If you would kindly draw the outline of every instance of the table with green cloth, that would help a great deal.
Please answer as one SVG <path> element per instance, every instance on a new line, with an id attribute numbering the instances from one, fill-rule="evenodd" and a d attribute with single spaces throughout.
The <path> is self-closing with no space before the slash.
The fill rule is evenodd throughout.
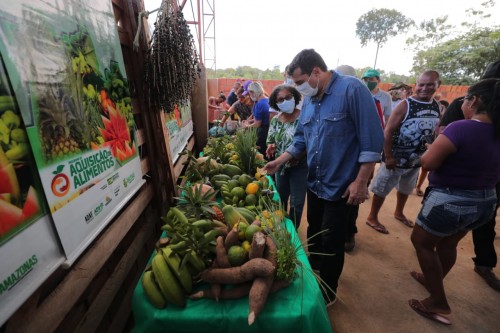
<path id="1" fill-rule="evenodd" d="M 214 299 L 187 300 L 186 308 L 180 308 L 170 304 L 164 309 L 156 309 L 146 298 L 140 280 L 135 289 L 132 302 L 132 309 L 135 321 L 134 333 L 175 332 L 205 332 L 209 333 L 226 332 L 242 333 L 247 332 L 270 332 L 277 333 L 282 332 L 293 333 L 297 332 L 312 333 L 320 333 L 333 332 L 323 298 L 317 281 L 312 273 L 308 260 L 297 233 L 291 221 L 287 219 L 285 223 L 286 227 L 290 232 L 292 241 L 298 248 L 297 253 L 300 264 L 296 271 L 296 277 L 291 285 L 269 296 L 264 309 L 253 324 L 249 327 L 247 319 L 249 311 L 248 296 L 234 300 L 221 300 L 217 303 Z M 209 288 L 208 284 L 201 283 L 194 290 Z"/>

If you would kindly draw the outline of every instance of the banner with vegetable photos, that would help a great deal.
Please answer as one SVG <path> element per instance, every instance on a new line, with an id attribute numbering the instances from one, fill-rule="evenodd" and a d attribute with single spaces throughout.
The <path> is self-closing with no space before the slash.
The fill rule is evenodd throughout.
<path id="1" fill-rule="evenodd" d="M 40 182 L 37 169 L 32 156 L 25 128 L 3 64 L 2 56 L 0 54 L 0 327 L 26 300 L 60 265 L 64 260 L 53 224 L 46 212 L 42 188 Z"/>
<path id="2" fill-rule="evenodd" d="M 179 155 L 185 148 L 193 132 L 192 112 L 191 108 L 191 104 L 188 100 L 184 105 L 176 106 L 173 112 L 165 113 L 165 124 L 170 142 L 170 148 L 173 164 L 177 161 Z"/>
<path id="3" fill-rule="evenodd" d="M 4 56 L 8 73 L 19 104 L 49 207 L 66 256 L 70 265 L 143 184 L 139 157 L 135 140 L 135 128 L 127 79 L 111 1 L 56 0 L 36 1 L 21 0 L 4 3 L 0 12 L 0 51 Z"/>

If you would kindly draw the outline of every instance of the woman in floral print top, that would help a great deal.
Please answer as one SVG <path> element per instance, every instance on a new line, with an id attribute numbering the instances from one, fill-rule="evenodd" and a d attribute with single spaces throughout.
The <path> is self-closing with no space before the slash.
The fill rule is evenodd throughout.
<path id="1" fill-rule="evenodd" d="M 269 104 L 273 109 L 281 111 L 278 115 L 271 119 L 267 140 L 267 145 L 266 156 L 269 158 L 276 158 L 286 151 L 287 148 L 292 144 L 300 113 L 298 106 L 301 100 L 301 95 L 293 86 L 287 85 L 279 85 L 274 89 L 269 98 Z M 275 174 L 276 186 L 285 210 L 287 210 L 288 204 L 288 200 L 290 199 L 289 217 L 297 228 L 299 227 L 304 205 L 307 188 L 306 184 L 307 172 L 307 165 L 305 155 L 297 160 L 292 160 L 285 164 L 280 171 Z"/>

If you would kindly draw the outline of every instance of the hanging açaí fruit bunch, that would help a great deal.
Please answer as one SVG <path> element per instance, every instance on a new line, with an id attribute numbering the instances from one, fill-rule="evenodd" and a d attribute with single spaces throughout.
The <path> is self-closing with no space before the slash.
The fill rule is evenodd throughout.
<path id="1" fill-rule="evenodd" d="M 158 110 L 162 109 L 166 112 L 172 112 L 176 106 L 184 105 L 190 98 L 193 85 L 200 72 L 199 61 L 193 37 L 181 11 L 174 5 L 172 0 L 163 2 L 155 23 L 155 29 L 152 35 L 152 43 L 146 57 L 145 71 L 146 93 L 148 99 L 149 109 Z"/>

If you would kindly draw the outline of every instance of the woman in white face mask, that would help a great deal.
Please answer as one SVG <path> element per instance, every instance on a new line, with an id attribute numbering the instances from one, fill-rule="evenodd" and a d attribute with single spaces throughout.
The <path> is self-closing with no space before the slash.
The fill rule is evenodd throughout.
<path id="1" fill-rule="evenodd" d="M 299 104 L 301 100 L 301 94 L 292 86 L 284 84 L 276 87 L 271 94 L 269 98 L 269 105 L 274 109 L 280 111 L 279 115 L 271 119 L 267 140 L 267 145 L 266 156 L 270 159 L 274 157 L 279 157 L 292 144 L 300 113 Z M 275 179 L 278 192 L 286 212 L 289 200 L 290 198 L 289 217 L 297 228 L 299 227 L 304 205 L 307 188 L 306 180 L 307 176 L 307 164 L 305 156 L 297 160 L 292 160 L 283 165 L 280 171 L 275 173 Z"/>
<path id="2" fill-rule="evenodd" d="M 242 125 L 248 127 L 257 127 L 257 145 L 259 148 L 259 152 L 264 155 L 266 150 L 266 141 L 268 133 L 269 125 L 269 102 L 262 85 L 260 82 L 252 82 L 248 87 L 248 94 L 254 103 L 252 117 L 248 118 L 247 122 Z"/>

